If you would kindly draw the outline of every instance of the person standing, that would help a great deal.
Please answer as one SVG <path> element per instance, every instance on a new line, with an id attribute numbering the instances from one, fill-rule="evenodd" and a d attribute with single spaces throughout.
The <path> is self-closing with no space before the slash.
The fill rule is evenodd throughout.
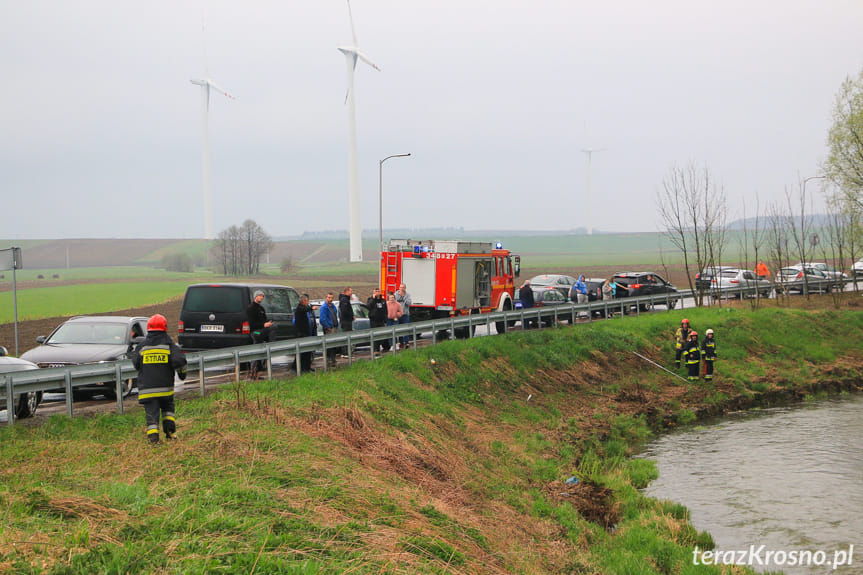
<path id="1" fill-rule="evenodd" d="M 253 295 L 253 302 L 246 308 L 246 313 L 252 337 L 253 343 L 272 342 L 275 338 L 275 322 L 268 320 L 266 312 L 262 304 L 266 294 L 261 290 L 256 290 Z M 251 374 L 252 378 L 256 378 L 265 367 L 265 360 L 256 360 L 252 366 Z"/>
<path id="2" fill-rule="evenodd" d="M 584 304 L 588 303 L 588 290 L 584 280 L 584 275 L 579 275 L 577 280 L 572 286 L 570 290 L 570 300 L 572 301 L 574 296 L 575 301 L 579 304 Z M 587 312 L 579 312 L 579 317 L 587 315 Z"/>
<path id="3" fill-rule="evenodd" d="M 294 320 L 298 338 L 317 336 L 317 325 L 312 308 L 309 304 L 309 298 L 308 294 L 302 294 L 299 299 L 299 303 L 295 309 L 294 314 Z M 300 374 L 313 371 L 311 365 L 314 351 L 308 351 L 300 353 Z"/>
<path id="4" fill-rule="evenodd" d="M 387 326 L 394 326 L 399 324 L 399 321 L 402 315 L 402 307 L 400 302 L 396 301 L 394 293 L 390 293 L 387 298 Z M 400 348 L 397 340 L 389 340 L 393 346 L 394 344 L 396 351 Z"/>
<path id="5" fill-rule="evenodd" d="M 694 381 L 698 381 L 699 377 L 700 360 L 701 352 L 697 336 L 697 332 L 693 331 L 689 331 L 689 340 L 684 351 L 688 370 L 688 379 L 690 382 Z"/>
<path id="6" fill-rule="evenodd" d="M 334 303 L 334 293 L 328 292 L 324 303 L 319 310 L 319 321 L 325 335 L 337 333 L 339 325 L 339 318 L 338 311 Z M 328 366 L 335 366 L 336 362 L 336 347 L 328 347 L 326 353 Z"/>
<path id="7" fill-rule="evenodd" d="M 518 294 L 523 310 L 535 307 L 535 300 L 532 288 L 529 280 L 525 280 L 519 290 Z M 531 329 L 534 325 L 534 319 L 526 319 L 524 327 L 526 329 Z"/>
<path id="8" fill-rule="evenodd" d="M 405 324 L 410 323 L 410 307 L 412 302 L 410 294 L 406 290 L 406 284 L 401 283 L 398 290 L 395 294 L 395 299 L 401 304 L 402 310 L 402 314 L 399 320 L 399 324 Z M 402 347 L 407 346 L 410 340 L 410 335 L 404 335 L 400 337 L 400 342 Z"/>
<path id="9" fill-rule="evenodd" d="M 678 370 L 681 366 L 681 358 L 688 341 L 690 332 L 689 320 L 685 318 L 681 320 L 681 326 L 676 330 L 675 335 L 676 354 L 675 359 L 676 367 Z"/>
<path id="10" fill-rule="evenodd" d="M 769 268 L 766 265 L 761 259 L 759 261 L 755 269 L 756 274 L 758 279 L 769 280 L 770 274 Z"/>
<path id="11" fill-rule="evenodd" d="M 370 328 L 373 329 L 386 326 L 388 314 L 386 300 L 382 297 L 380 288 L 374 288 L 372 296 L 367 301 L 367 305 L 369 309 L 369 314 Z M 374 347 L 373 351 L 389 351 L 389 340 L 385 339 L 376 339 L 374 342 Z"/>
<path id="12" fill-rule="evenodd" d="M 353 327 L 354 315 L 352 301 L 353 289 L 348 285 L 339 296 L 338 310 L 339 320 L 339 325 L 342 331 L 352 331 Z"/>
<path id="13" fill-rule="evenodd" d="M 615 297 L 617 289 L 617 285 L 613 277 L 608 279 L 602 284 L 601 291 L 603 301 L 608 302 L 612 301 Z M 606 315 L 606 319 L 610 318 L 614 316 L 614 311 L 606 307 L 607 314 Z"/>
<path id="14" fill-rule="evenodd" d="M 180 349 L 171 339 L 167 332 L 167 320 L 162 314 L 156 314 L 149 318 L 147 325 L 147 334 L 143 342 L 137 345 L 131 356 L 132 364 L 138 372 L 137 381 L 139 403 L 144 406 L 146 422 L 146 434 L 150 443 L 158 444 L 160 440 L 159 433 L 160 411 L 162 428 L 168 441 L 176 438 L 176 426 L 174 392 L 174 373 L 183 381 L 186 377 L 186 357 Z"/>
<path id="15" fill-rule="evenodd" d="M 708 381 L 713 380 L 714 367 L 714 363 L 716 359 L 716 342 L 714 338 L 714 331 L 711 329 L 707 329 L 705 337 L 701 344 L 701 352 L 704 363 L 704 371 L 705 369 L 704 379 Z"/>

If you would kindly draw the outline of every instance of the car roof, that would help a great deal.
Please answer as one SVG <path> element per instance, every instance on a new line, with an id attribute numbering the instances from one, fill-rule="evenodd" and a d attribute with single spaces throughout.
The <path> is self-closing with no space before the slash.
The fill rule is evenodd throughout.
<path id="1" fill-rule="evenodd" d="M 209 287 L 237 287 L 260 288 L 284 288 L 295 289 L 289 286 L 279 284 L 259 283 L 231 282 L 209 282 L 205 283 L 189 284 L 186 288 Z"/>
<path id="2" fill-rule="evenodd" d="M 66 322 L 107 323 L 131 322 L 136 321 L 148 321 L 149 317 L 137 316 L 77 316 L 67 319 Z"/>
<path id="3" fill-rule="evenodd" d="M 541 284 L 546 281 L 554 281 L 559 278 L 564 277 L 576 279 L 575 277 L 567 274 L 541 274 L 531 278 L 527 281 L 533 283 L 538 280 Z"/>

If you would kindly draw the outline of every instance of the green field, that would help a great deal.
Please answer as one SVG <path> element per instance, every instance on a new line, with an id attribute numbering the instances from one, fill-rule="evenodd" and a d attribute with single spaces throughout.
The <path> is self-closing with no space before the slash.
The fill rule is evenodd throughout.
<path id="1" fill-rule="evenodd" d="M 167 281 L 87 283 L 75 285 L 26 289 L 17 291 L 18 321 L 38 319 L 43 318 L 103 313 L 107 311 L 120 310 L 160 303 L 183 295 L 188 281 Z M 14 321 L 13 295 L 11 291 L 0 292 L 0 323 L 10 323 Z"/>

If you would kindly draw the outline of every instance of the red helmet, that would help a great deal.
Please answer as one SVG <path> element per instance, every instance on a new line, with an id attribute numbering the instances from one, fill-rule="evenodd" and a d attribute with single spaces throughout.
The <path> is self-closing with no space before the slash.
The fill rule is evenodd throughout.
<path id="1" fill-rule="evenodd" d="M 697 337 L 697 332 L 693 330 L 692 332 L 691 330 L 689 336 L 690 338 Z"/>
<path id="2" fill-rule="evenodd" d="M 167 331 L 167 320 L 162 314 L 156 314 L 149 318 L 147 325 L 147 331 Z"/>
<path id="3" fill-rule="evenodd" d="M 681 321 L 681 324 L 689 324 L 689 320 L 685 318 L 684 317 Z"/>

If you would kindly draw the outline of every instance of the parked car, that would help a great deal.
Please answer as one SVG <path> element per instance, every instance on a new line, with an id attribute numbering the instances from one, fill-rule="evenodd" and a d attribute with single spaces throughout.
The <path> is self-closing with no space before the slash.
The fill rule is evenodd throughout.
<path id="1" fill-rule="evenodd" d="M 823 262 L 811 262 L 806 264 L 806 266 L 822 272 L 828 277 L 833 279 L 840 280 L 847 279 L 848 275 Z M 804 267 L 801 262 L 790 267 L 800 270 Z"/>
<path id="2" fill-rule="evenodd" d="M 780 269 L 776 276 L 776 288 L 778 291 L 803 293 L 808 288 L 808 292 L 830 292 L 835 284 L 835 280 L 827 276 L 824 272 L 807 266 L 803 269 L 799 269 L 795 267 L 789 267 Z"/>
<path id="3" fill-rule="evenodd" d="M 13 398 L 11 414 L 14 414 L 14 418 L 22 419 L 33 416 L 42 398 L 42 393 L 33 391 L 19 394 Z M 0 346 L 0 374 L 4 374 L 18 371 L 38 369 L 37 365 L 29 361 L 20 358 L 10 357 L 5 347 Z M 0 404 L 0 409 L 7 409 L 7 417 L 11 417 L 8 405 L 4 399 Z"/>
<path id="4" fill-rule="evenodd" d="M 542 307 L 560 305 L 568 303 L 568 298 L 558 289 L 552 285 L 537 287 L 531 285 L 531 289 L 534 299 L 534 307 L 538 308 Z M 521 288 L 516 290 L 516 309 L 521 309 L 521 305 L 520 296 Z M 543 324 L 551 325 L 553 318 L 543 319 Z M 560 319 L 568 321 L 569 317 Z"/>
<path id="5" fill-rule="evenodd" d="M 696 273 L 694 285 L 696 290 L 700 290 L 705 291 L 715 287 L 716 282 L 716 278 L 720 275 L 722 271 L 726 270 L 737 269 L 732 266 L 712 266 L 703 268 L 700 273 Z"/>
<path id="6" fill-rule="evenodd" d="M 618 272 L 613 277 L 617 284 L 616 299 L 669 294 L 667 305 L 669 309 L 673 309 L 680 298 L 677 288 L 654 272 L 644 271 L 640 272 Z M 640 303 L 639 308 L 643 311 L 648 311 L 653 305 L 649 303 Z"/>
<path id="7" fill-rule="evenodd" d="M 264 291 L 263 305 L 269 319 L 276 323 L 275 340 L 296 338 L 296 330 L 293 324 L 293 312 L 299 302 L 299 295 L 294 288 L 280 285 L 248 283 L 225 283 L 221 284 L 196 284 L 188 286 L 185 293 L 178 324 L 178 343 L 185 352 L 253 344 L 246 310 L 253 300 L 254 291 Z"/>
<path id="8" fill-rule="evenodd" d="M 369 310 L 367 305 L 359 301 L 351 301 L 354 314 L 354 319 L 352 323 L 354 331 L 365 330 L 370 329 Z M 309 304 L 313 309 L 317 323 L 317 332 L 319 336 L 323 334 L 323 330 L 320 324 L 319 317 L 319 309 L 325 302 L 325 300 L 312 300 Z M 334 301 L 334 305 L 338 308 L 338 301 Z"/>
<path id="9" fill-rule="evenodd" d="M 572 285 L 576 282 L 576 278 L 567 275 L 555 274 L 538 275 L 530 279 L 530 283 L 533 288 L 539 288 L 550 287 L 554 288 L 564 295 L 565 299 L 568 297 Z"/>
<path id="10" fill-rule="evenodd" d="M 854 277 L 863 276 L 863 257 L 861 259 L 855 262 L 852 266 L 851 270 Z"/>
<path id="11" fill-rule="evenodd" d="M 769 280 L 758 278 L 754 271 L 736 268 L 724 268 L 716 275 L 711 276 L 710 285 L 707 290 L 713 297 L 725 297 L 742 298 L 746 296 L 753 297 L 757 295 L 768 298 L 774 287 Z"/>
<path id="12" fill-rule="evenodd" d="M 43 368 L 60 367 L 83 364 L 108 362 L 126 359 L 137 341 L 146 334 L 147 317 L 112 316 L 78 316 L 65 321 L 47 336 L 40 336 L 35 340 L 41 345 L 22 354 L 21 358 L 34 363 Z M 116 382 L 112 380 L 73 388 L 75 397 L 79 399 L 102 395 L 109 399 L 117 399 Z M 134 378 L 124 381 L 122 392 L 124 397 L 130 393 L 135 384 Z M 50 391 L 63 393 L 63 388 Z"/>

